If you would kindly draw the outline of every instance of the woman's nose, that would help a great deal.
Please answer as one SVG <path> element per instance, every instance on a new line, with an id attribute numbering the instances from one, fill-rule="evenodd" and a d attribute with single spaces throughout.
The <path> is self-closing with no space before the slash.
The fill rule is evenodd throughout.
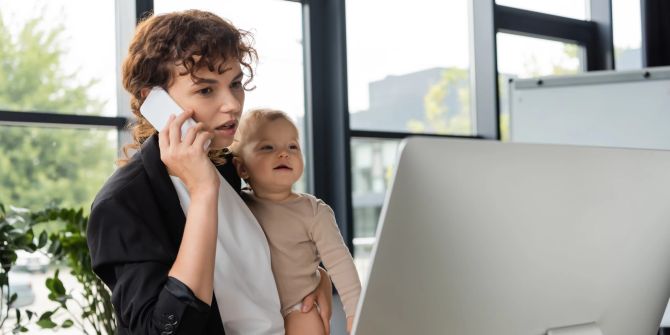
<path id="1" fill-rule="evenodd" d="M 227 92 L 222 98 L 220 109 L 221 112 L 235 114 L 241 112 L 242 106 L 242 102 L 236 95 L 231 92 Z"/>

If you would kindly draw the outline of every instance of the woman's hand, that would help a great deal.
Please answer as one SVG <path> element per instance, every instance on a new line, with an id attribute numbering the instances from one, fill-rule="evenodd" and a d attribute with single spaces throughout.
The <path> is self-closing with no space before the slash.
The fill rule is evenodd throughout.
<path id="1" fill-rule="evenodd" d="M 214 136 L 212 132 L 204 131 L 204 124 L 198 123 L 189 129 L 186 134 L 182 139 L 181 129 L 183 122 L 193 115 L 193 109 L 182 113 L 177 116 L 172 115 L 165 126 L 159 133 L 159 143 L 161 159 L 166 166 L 169 173 L 178 177 L 184 182 L 191 196 L 198 192 L 207 191 L 218 190 L 219 184 L 218 172 L 209 159 L 207 151 L 204 147 L 208 140 L 211 140 Z"/>
<path id="2" fill-rule="evenodd" d="M 330 335 L 330 321 L 332 314 L 332 283 L 326 270 L 320 267 L 319 268 L 321 278 L 319 286 L 311 293 L 303 299 L 302 304 L 303 304 L 302 311 L 304 313 L 308 312 L 313 308 L 315 303 L 319 306 L 319 313 L 322 319 L 324 326 L 326 335 Z"/>
<path id="3" fill-rule="evenodd" d="M 180 178 L 187 187 L 191 201 L 186 214 L 186 221 L 178 253 L 168 275 L 177 279 L 190 288 L 198 299 L 209 305 L 212 301 L 213 279 L 217 232 L 217 203 L 219 187 L 219 181 L 218 172 L 208 157 L 204 144 L 213 137 L 213 133 L 203 131 L 203 124 L 199 123 L 189 129 L 186 135 L 182 139 L 181 132 L 182 125 L 194 112 L 188 111 L 177 116 L 171 115 L 167 125 L 159 132 L 159 142 L 161 159 L 166 166 L 169 173 Z"/>

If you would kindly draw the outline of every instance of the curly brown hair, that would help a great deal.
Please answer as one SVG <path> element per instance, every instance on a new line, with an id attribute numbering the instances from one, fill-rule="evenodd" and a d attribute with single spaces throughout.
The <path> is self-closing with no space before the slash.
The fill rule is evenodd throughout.
<path id="1" fill-rule="evenodd" d="M 223 64 L 234 58 L 240 63 L 247 78 L 243 83 L 244 90 L 251 90 L 248 86 L 254 77 L 253 65 L 258 59 L 256 51 L 252 46 L 253 38 L 249 32 L 237 28 L 231 23 L 212 13 L 198 10 L 189 10 L 149 16 L 139 23 L 130 45 L 128 54 L 122 65 L 122 80 L 124 87 L 131 95 L 130 101 L 131 109 L 136 118 L 135 122 L 129 126 L 134 142 L 123 146 L 124 158 L 118 160 L 119 165 L 125 165 L 129 159 L 129 150 L 137 150 L 145 140 L 157 132 L 141 114 L 139 108 L 143 102 L 142 89 L 159 86 L 166 90 L 171 85 L 176 66 L 183 66 L 186 70 L 177 75 L 189 75 L 195 80 L 201 79 L 194 74 L 201 69 L 206 68 L 210 71 L 224 72 Z M 209 153 L 210 158 L 217 164 L 225 164 L 225 150 L 214 150 Z"/>

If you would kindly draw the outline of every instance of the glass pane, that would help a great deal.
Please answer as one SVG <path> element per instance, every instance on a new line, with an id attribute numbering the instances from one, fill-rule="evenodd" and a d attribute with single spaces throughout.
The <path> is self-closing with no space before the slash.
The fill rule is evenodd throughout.
<path id="1" fill-rule="evenodd" d="M 587 13 L 588 6 L 586 0 L 563 0 L 559 1 L 553 0 L 496 0 L 496 4 L 505 6 L 512 7 L 549 14 L 584 20 L 588 18 Z"/>
<path id="2" fill-rule="evenodd" d="M 66 208 L 83 209 L 86 216 L 93 198 L 104 182 L 114 170 L 117 157 L 117 130 L 40 128 L 34 127 L 0 125 L 0 202 L 7 208 L 11 206 L 39 211 L 50 205 Z M 59 269 L 59 276 L 67 291 L 78 301 L 83 302 L 81 294 L 85 290 L 70 273 L 70 269 L 54 262 L 45 254 L 40 252 L 31 253 L 19 252 L 16 264 L 9 275 L 10 289 L 18 296 L 14 307 L 20 307 L 40 314 L 55 308 L 59 304 L 48 299 L 49 291 L 45 284 L 46 279 L 53 276 L 55 271 Z M 62 222 L 55 222 L 34 227 L 36 237 L 44 230 L 53 232 L 64 227 Z M 28 334 L 54 334 L 53 330 L 40 328 L 31 322 Z M 70 329 L 58 330 L 58 334 L 79 334 L 83 332 L 76 326 Z M 71 301 L 67 308 L 76 316 L 81 315 L 81 308 Z M 52 319 L 60 324 L 68 318 L 73 318 L 62 311 Z M 12 316 L 4 326 L 10 328 L 17 322 Z"/>
<path id="3" fill-rule="evenodd" d="M 417 0 L 410 5 L 405 2 L 392 2 L 380 0 L 357 0 L 346 2 L 348 69 L 348 91 L 351 129 L 367 130 L 470 135 L 474 132 L 470 113 L 468 19 L 468 0 L 441 1 Z M 384 15 L 378 15 L 383 8 Z M 438 34 L 425 32 L 446 32 Z M 374 17 L 374 24 L 369 23 Z"/>
<path id="4" fill-rule="evenodd" d="M 2 70 L 0 74 L 0 110 L 45 112 L 112 116 L 117 114 L 116 97 L 116 82 L 115 21 L 114 1 L 59 0 L 0 1 L 0 59 Z"/>
<path id="5" fill-rule="evenodd" d="M 117 130 L 43 128 L 14 126 L 0 126 L 0 201 L 7 205 L 36 210 L 42 209 L 50 204 L 69 207 L 82 208 L 87 212 L 96 193 L 114 170 L 117 157 Z"/>
<path id="6" fill-rule="evenodd" d="M 615 68 L 618 70 L 637 69 L 642 68 L 641 37 L 641 18 L 640 1 L 622 0 L 612 0 L 613 28 L 615 55 Z"/>
<path id="7" fill-rule="evenodd" d="M 154 0 L 155 12 L 160 13 L 190 9 L 198 9 L 210 11 L 230 21 L 237 27 L 252 32 L 259 58 L 252 86 L 257 88 L 246 93 L 245 110 L 252 108 L 265 107 L 283 110 L 293 118 L 299 129 L 303 148 L 307 148 L 304 130 L 305 121 L 304 114 L 304 79 L 302 21 L 302 5 L 297 2 L 270 0 L 196 0 L 186 2 L 178 0 Z M 300 191 L 305 191 L 305 174 L 295 187 Z M 306 158 L 306 165 L 310 161 Z"/>
<path id="8" fill-rule="evenodd" d="M 388 185 L 391 180 L 395 166 L 400 140 L 389 140 L 362 138 L 353 138 L 351 142 L 352 190 L 354 236 L 353 240 L 354 248 L 354 260 L 362 282 L 366 283 L 372 247 L 375 241 L 376 228 Z"/>
<path id="9" fill-rule="evenodd" d="M 575 44 L 543 39 L 503 33 L 497 33 L 497 59 L 499 87 L 499 103 L 501 114 L 500 119 L 502 140 L 507 140 L 509 135 L 508 83 L 511 78 L 528 78 L 542 76 L 575 74 L 582 71 L 585 66 L 583 48 Z"/>

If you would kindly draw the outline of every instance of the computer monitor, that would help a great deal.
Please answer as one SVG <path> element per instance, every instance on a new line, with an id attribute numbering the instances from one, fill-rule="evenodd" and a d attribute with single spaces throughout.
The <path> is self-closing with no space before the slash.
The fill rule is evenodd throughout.
<path id="1" fill-rule="evenodd" d="M 656 335 L 670 292 L 670 151 L 664 151 L 508 143 L 494 141 L 427 138 L 410 138 L 404 143 L 394 178 L 383 207 L 368 280 L 359 303 L 354 335 L 398 334 L 513 335 L 567 334 Z"/>

